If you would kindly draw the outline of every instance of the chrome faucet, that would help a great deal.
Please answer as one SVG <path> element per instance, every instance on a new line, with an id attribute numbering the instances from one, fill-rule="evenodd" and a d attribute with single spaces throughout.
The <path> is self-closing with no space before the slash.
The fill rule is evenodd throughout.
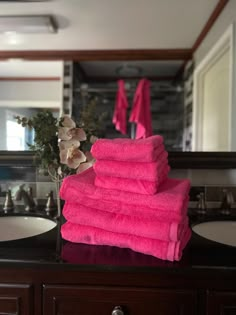
<path id="1" fill-rule="evenodd" d="M 229 215 L 230 213 L 230 211 L 234 202 L 234 198 L 232 192 L 227 190 L 228 189 L 223 189 L 223 197 L 220 207 L 222 215 L 223 214 Z"/>
<path id="2" fill-rule="evenodd" d="M 23 200 L 25 208 L 25 211 L 33 211 L 35 207 L 35 203 L 32 197 L 32 192 L 30 188 L 29 189 L 29 193 L 24 190 L 24 184 L 23 184 L 19 186 L 19 188 L 15 194 L 15 199 L 16 201 Z"/>

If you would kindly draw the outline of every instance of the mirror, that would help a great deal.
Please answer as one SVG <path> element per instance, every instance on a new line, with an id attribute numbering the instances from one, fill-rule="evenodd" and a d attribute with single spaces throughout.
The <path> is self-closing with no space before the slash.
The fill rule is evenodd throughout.
<path id="1" fill-rule="evenodd" d="M 111 122 L 117 89 L 117 80 L 121 78 L 125 80 L 127 93 L 130 106 L 132 106 L 132 99 L 138 82 L 141 78 L 146 77 L 151 81 L 152 110 L 153 126 L 154 133 L 162 134 L 165 139 L 165 144 L 168 151 L 203 151 L 201 150 L 192 148 L 192 124 L 197 122 L 192 120 L 193 96 L 193 82 L 194 64 L 190 58 L 191 55 L 188 50 L 183 50 L 182 54 L 176 53 L 170 57 L 167 51 L 160 53 L 153 51 L 145 52 L 136 50 L 132 55 L 130 51 L 121 51 L 111 52 L 107 51 L 99 52 L 93 51 L 93 53 L 82 52 L 77 56 L 76 52 L 68 53 L 70 52 L 47 52 L 41 55 L 42 59 L 68 59 L 73 60 L 74 69 L 73 100 L 73 113 L 77 115 L 78 102 L 80 106 L 85 105 L 90 97 L 96 97 L 101 111 L 108 112 L 108 120 L 106 123 L 106 137 L 121 137 L 120 133 L 116 132 Z M 13 103 L 24 104 L 28 109 L 31 102 L 34 110 L 40 102 L 40 107 L 43 108 L 43 104 L 48 108 L 62 110 L 62 104 L 66 101 L 62 99 L 63 91 L 63 83 L 62 74 L 63 62 L 60 61 L 61 76 L 59 80 L 59 86 L 56 95 L 57 100 L 41 100 L 25 99 L 17 100 L 7 99 L 7 96 L 17 95 L 17 93 L 5 93 L 5 99 L 0 102 L 1 107 L 13 107 Z M 49 87 L 55 79 L 46 80 L 46 90 L 51 92 L 54 90 Z M 8 79 L 8 84 L 13 83 L 11 90 L 12 92 L 19 82 L 13 79 Z M 35 60 L 36 56 L 32 53 L 26 53 L 27 58 L 32 55 Z M 33 82 L 37 81 L 37 74 L 32 75 Z M 42 61 L 47 62 L 48 66 L 58 61 Z M 130 128 L 128 136 L 132 135 L 132 125 Z M 213 151 L 230 151 L 228 150 L 214 149 Z M 33 91 L 33 88 L 29 88 L 25 91 Z M 51 72 L 50 71 L 51 78 L 55 78 Z M 19 52 L 15 55 L 23 56 Z M 205 152 L 211 150 L 204 148 Z M 45 96 L 45 92 L 39 94 Z M 44 81 L 38 80 L 40 84 Z M 205 125 L 209 125 L 207 121 Z"/>
<path id="2" fill-rule="evenodd" d="M 116 60 L 114 61 L 89 61 L 75 62 L 74 67 L 76 75 L 81 80 L 77 80 L 74 89 L 74 93 L 77 100 L 82 98 L 82 104 L 86 104 L 90 98 L 96 98 L 99 106 L 99 111 L 107 113 L 106 125 L 104 137 L 112 138 L 119 137 L 133 137 L 135 133 L 135 128 L 134 124 L 128 122 L 136 89 L 140 79 L 147 78 L 151 83 L 150 91 L 152 126 L 153 134 L 159 134 L 163 136 L 165 140 L 165 146 L 168 151 L 186 151 L 187 146 L 183 146 L 184 128 L 185 121 L 184 117 L 185 113 L 184 98 L 184 73 L 179 71 L 183 63 L 183 60 L 172 60 L 168 61 L 164 60 Z M 116 129 L 112 121 L 118 88 L 117 81 L 121 79 L 125 82 L 125 89 L 128 102 L 128 107 L 126 120 L 128 127 L 127 134 L 123 135 Z"/>
<path id="3" fill-rule="evenodd" d="M 63 79 L 63 61 L 27 61 L 16 59 L 6 61 L 0 61 L 0 126 L 1 130 L 0 145 L 0 150 L 19 151 L 28 150 L 28 144 L 33 144 L 33 140 L 34 136 L 33 131 L 26 128 L 22 128 L 16 121 L 15 116 L 20 116 L 31 117 L 37 112 L 43 109 L 47 109 L 52 110 L 55 116 L 59 116 L 62 110 L 62 105 L 63 101 L 62 97 Z"/>

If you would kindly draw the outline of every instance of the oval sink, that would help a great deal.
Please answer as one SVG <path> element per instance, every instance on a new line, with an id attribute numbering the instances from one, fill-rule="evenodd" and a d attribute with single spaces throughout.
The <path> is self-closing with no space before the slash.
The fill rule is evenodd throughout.
<path id="1" fill-rule="evenodd" d="M 4 241 L 8 241 L 21 239 L 30 237 L 42 234 L 49 231 L 54 228 L 58 224 L 52 220 L 45 218 L 29 216 L 8 216 L 4 217 L 0 217 L 0 242 Z"/>
<path id="2" fill-rule="evenodd" d="M 192 230 L 199 235 L 207 239 L 223 244 L 232 246 L 236 246 L 236 221 L 212 221 L 208 222 L 205 222 L 197 224 L 196 225 L 192 227 Z"/>

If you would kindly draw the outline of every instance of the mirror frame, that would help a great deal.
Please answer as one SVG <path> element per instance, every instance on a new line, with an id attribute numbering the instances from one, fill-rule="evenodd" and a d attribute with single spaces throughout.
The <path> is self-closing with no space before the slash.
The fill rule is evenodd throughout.
<path id="1" fill-rule="evenodd" d="M 182 60 L 183 64 L 179 72 L 183 71 L 185 65 L 192 57 L 193 53 L 193 49 L 144 49 L 138 50 L 134 49 L 134 50 L 69 50 L 32 51 L 0 51 L 0 60 L 19 58 L 27 60 L 47 60 L 78 61 L 96 61 L 133 60 Z M 169 163 L 172 169 L 225 169 L 236 168 L 236 152 L 169 152 Z M 13 151 L 9 153 L 9 151 L 0 151 L 0 165 L 8 165 L 13 163 L 19 165 L 34 165 L 34 153 L 30 151 Z"/>

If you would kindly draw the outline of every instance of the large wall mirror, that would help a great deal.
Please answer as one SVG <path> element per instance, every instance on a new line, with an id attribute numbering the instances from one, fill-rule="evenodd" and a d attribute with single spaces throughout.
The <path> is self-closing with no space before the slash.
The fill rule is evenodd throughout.
<path id="1" fill-rule="evenodd" d="M 63 78 L 64 60 L 70 60 L 73 65 L 73 102 L 72 113 L 77 113 L 77 106 L 84 106 L 90 97 L 95 97 L 100 111 L 108 111 L 105 135 L 112 138 L 120 136 L 112 124 L 111 119 L 114 108 L 117 89 L 117 80 L 122 79 L 126 82 L 127 95 L 131 106 L 135 89 L 140 79 L 145 77 L 151 81 L 151 106 L 153 130 L 155 134 L 160 134 L 164 136 L 167 149 L 174 164 L 179 161 L 175 166 L 180 167 L 216 167 L 214 166 L 225 168 L 234 166 L 235 153 L 218 150 L 205 150 L 205 152 L 193 152 L 191 140 L 192 133 L 193 85 L 194 63 L 191 58 L 191 50 L 177 51 L 164 57 L 165 52 L 148 51 L 136 51 L 136 54 L 129 51 L 122 51 L 77 52 L 18 52 L 10 53 L 11 60 L 3 60 L 0 64 L 0 87 L 1 91 L 0 104 L 1 118 L 0 122 L 3 135 L 8 133 L 10 137 L 14 136 L 13 127 L 9 121 L 14 114 L 30 115 L 43 108 L 51 109 L 55 115 L 61 115 L 63 106 Z M 10 153 L 15 149 L 13 145 L 7 145 L 7 135 L 5 141 L 1 140 L 0 150 Z M 17 150 L 27 150 L 27 147 L 17 147 Z M 15 143 L 19 146 L 19 140 L 14 139 Z M 29 139 L 33 135 L 24 135 Z M 126 136 L 131 137 L 131 132 Z M 19 61 L 23 57 L 24 61 Z M 22 73 L 23 69 L 27 72 Z M 219 121 L 219 129 L 221 125 Z"/>

